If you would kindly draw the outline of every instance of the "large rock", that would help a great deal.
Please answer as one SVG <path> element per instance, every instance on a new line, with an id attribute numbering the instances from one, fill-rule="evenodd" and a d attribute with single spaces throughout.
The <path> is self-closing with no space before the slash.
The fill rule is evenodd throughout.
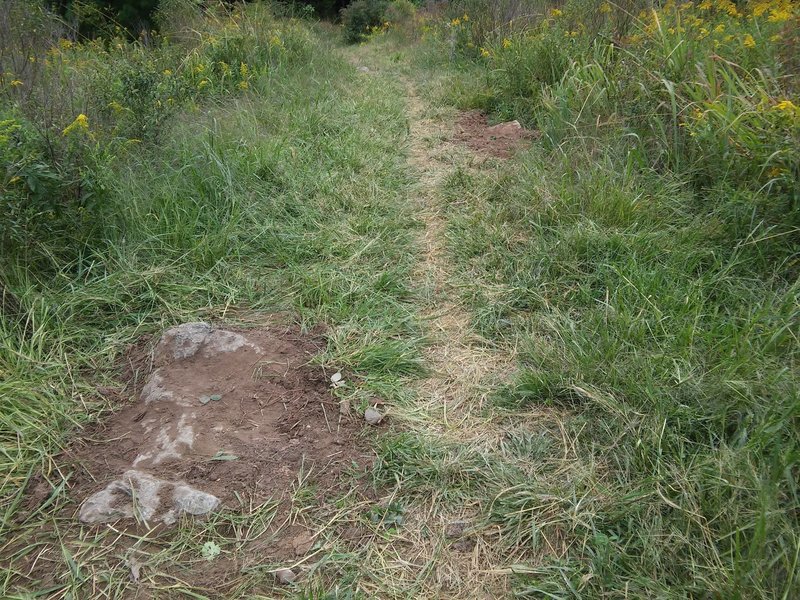
<path id="1" fill-rule="evenodd" d="M 79 518 L 83 523 L 95 524 L 135 518 L 150 525 L 160 522 L 169 525 L 175 523 L 181 514 L 202 515 L 211 512 L 218 506 L 220 501 L 217 497 L 182 483 L 159 479 L 141 471 L 129 470 L 118 480 L 113 481 L 104 488 L 86 499 L 80 509 Z"/>
<path id="2" fill-rule="evenodd" d="M 156 358 L 164 360 L 184 360 L 192 357 L 199 353 L 208 358 L 218 354 L 233 352 L 245 346 L 249 346 L 260 353 L 261 349 L 249 341 L 241 334 L 231 331 L 212 328 L 209 324 L 202 322 L 188 323 L 173 327 L 164 332 L 155 350 Z"/>

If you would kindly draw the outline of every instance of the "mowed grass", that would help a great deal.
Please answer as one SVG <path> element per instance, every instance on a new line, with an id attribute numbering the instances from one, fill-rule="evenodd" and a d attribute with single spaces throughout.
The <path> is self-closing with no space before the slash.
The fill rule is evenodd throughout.
<path id="1" fill-rule="evenodd" d="M 59 464 L 58 452 L 91 421 L 113 408 L 113 393 L 105 399 L 102 389 L 119 387 L 119 361 L 129 343 L 172 324 L 199 319 L 258 324 L 262 313 L 286 312 L 307 327 L 325 323 L 330 344 L 319 360 L 351 376 L 369 375 L 353 393 L 365 397 L 377 389 L 387 398 L 397 377 L 419 374 L 423 367 L 418 350 L 421 331 L 415 316 L 409 272 L 414 261 L 413 239 L 419 226 L 403 198 L 408 183 L 402 150 L 407 131 L 401 98 L 393 81 L 357 73 L 309 25 L 294 23 L 305 39 L 297 57 L 250 80 L 247 93 L 212 98 L 186 106 L 163 125 L 158 144 L 142 145 L 97 173 L 112 205 L 111 217 L 99 227 L 104 235 L 73 262 L 59 265 L 57 248 L 46 273 L 28 268 L 23 255 L 3 261 L 3 278 L 21 302 L 21 315 L 4 315 L 0 352 L 0 487 L 2 576 L 0 597 L 26 597 L 36 593 L 68 598 L 128 597 L 135 586 L 130 577 L 130 556 L 147 566 L 141 570 L 154 597 L 275 597 L 269 565 L 244 571 L 238 581 L 204 581 L 175 575 L 175 565 L 200 564 L 199 547 L 209 538 L 233 556 L 268 527 L 273 508 L 247 505 L 203 523 L 183 523 L 175 539 L 134 538 L 108 530 L 79 532 L 67 517 L 82 499 L 70 496 L 70 473 Z M 29 480 L 41 473 L 52 490 L 40 507 L 25 505 Z M 272 17 L 257 6 L 250 18 L 265 18 L 264 27 L 273 25 Z M 35 574 L 49 572 L 46 588 L 28 570 L 36 563 Z M 115 538 L 128 553 L 111 550 Z"/>

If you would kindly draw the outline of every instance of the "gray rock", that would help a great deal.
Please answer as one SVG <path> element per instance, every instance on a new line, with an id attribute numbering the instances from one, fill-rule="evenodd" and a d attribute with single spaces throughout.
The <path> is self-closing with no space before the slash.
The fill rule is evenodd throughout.
<path id="1" fill-rule="evenodd" d="M 159 369 L 155 369 L 151 374 L 147 382 L 143 387 L 140 396 L 142 400 L 147 404 L 158 401 L 166 400 L 175 398 L 173 392 L 167 389 L 164 384 L 163 378 Z"/>
<path id="2" fill-rule="evenodd" d="M 192 357 L 200 352 L 207 357 L 212 357 L 221 353 L 233 352 L 243 347 L 247 346 L 260 353 L 261 349 L 256 345 L 250 342 L 240 333 L 212 328 L 209 324 L 202 322 L 183 324 L 169 329 L 164 332 L 155 350 L 156 356 L 163 360 L 184 360 Z"/>
<path id="3" fill-rule="evenodd" d="M 367 408 L 364 414 L 365 421 L 371 425 L 377 425 L 383 420 L 384 416 L 381 412 L 374 408 Z"/>
<path id="4" fill-rule="evenodd" d="M 161 353 L 170 354 L 174 359 L 181 360 L 194 356 L 200 349 L 203 345 L 206 339 L 212 333 L 212 327 L 208 324 L 204 322 L 197 322 L 193 323 L 187 323 L 171 328 L 164 332 L 156 349 L 157 353 Z"/>
<path id="5" fill-rule="evenodd" d="M 220 502 L 216 496 L 196 489 L 187 485 L 176 485 L 173 491 L 173 502 L 176 509 L 180 512 L 184 512 L 193 515 L 201 515 L 209 513 L 216 509 Z"/>
<path id="6" fill-rule="evenodd" d="M 194 515 L 206 514 L 217 508 L 220 502 L 218 498 L 184 484 L 159 479 L 141 471 L 131 470 L 125 472 L 121 478 L 110 483 L 103 489 L 84 500 L 79 512 L 79 521 L 88 524 L 94 524 L 112 522 L 122 519 L 138 518 L 146 523 L 155 520 L 168 525 L 173 524 L 183 512 Z M 161 498 L 168 498 L 167 502 L 163 502 Z"/>
<path id="7" fill-rule="evenodd" d="M 370 71 L 370 69 L 368 67 L 364 66 L 360 66 L 356 69 L 360 72 L 365 73 L 369 73 Z"/>
<path id="8" fill-rule="evenodd" d="M 293 582 L 298 576 L 290 569 L 283 569 L 279 569 L 279 570 L 275 572 L 275 576 L 278 582 L 284 585 L 287 585 Z"/>

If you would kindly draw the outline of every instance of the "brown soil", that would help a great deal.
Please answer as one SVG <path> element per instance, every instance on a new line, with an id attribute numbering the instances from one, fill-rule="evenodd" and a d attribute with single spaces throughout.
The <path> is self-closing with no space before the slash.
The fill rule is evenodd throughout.
<path id="1" fill-rule="evenodd" d="M 477 110 L 462 112 L 454 128 L 453 135 L 453 141 L 464 144 L 473 151 L 501 158 L 508 158 L 515 152 L 527 146 L 531 140 L 537 138 L 537 133 L 523 128 L 516 120 L 491 126 L 485 114 Z"/>
<path id="2" fill-rule="evenodd" d="M 338 402 L 331 396 L 328 379 L 319 367 L 308 366 L 309 359 L 320 350 L 319 343 L 291 329 L 238 330 L 264 351 L 258 355 L 248 346 L 233 352 L 208 354 L 199 353 L 187 359 L 171 362 L 158 355 L 151 365 L 159 369 L 164 387 L 186 398 L 197 398 L 196 404 L 189 407 L 173 402 L 144 402 L 136 400 L 102 422 L 91 427 L 63 455 L 64 462 L 75 469 L 71 489 L 71 497 L 82 499 L 116 479 L 140 457 L 143 446 L 152 446 L 153 431 L 147 431 L 147 424 L 177 424 L 189 410 L 194 416 L 195 439 L 191 449 L 186 449 L 179 458 L 169 458 L 155 464 L 152 459 L 139 460 L 136 466 L 157 477 L 180 480 L 219 497 L 225 505 L 234 505 L 237 493 L 257 501 L 285 496 L 301 469 L 311 472 L 311 480 L 322 489 L 335 487 L 342 470 L 350 467 L 353 461 L 364 464 L 367 458 L 354 446 L 354 433 L 361 427 L 355 418 L 340 414 Z M 200 404 L 200 396 L 217 394 L 221 400 Z M 217 454 L 236 456 L 236 460 L 213 460 Z M 131 364 L 150 364 L 140 357 L 131 357 Z M 139 373 L 136 379 L 142 382 L 146 379 Z"/>

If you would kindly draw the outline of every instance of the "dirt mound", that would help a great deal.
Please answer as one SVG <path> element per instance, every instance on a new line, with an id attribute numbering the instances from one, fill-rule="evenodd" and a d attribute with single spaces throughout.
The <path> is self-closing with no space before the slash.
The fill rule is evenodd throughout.
<path id="1" fill-rule="evenodd" d="M 523 128 L 518 121 L 511 121 L 490 126 L 486 115 L 479 111 L 475 110 L 462 113 L 454 128 L 453 141 L 464 144 L 473 151 L 501 158 L 508 158 L 516 151 L 527 146 L 529 142 L 537 137 L 537 133 Z"/>
<path id="2" fill-rule="evenodd" d="M 319 350 L 317 345 L 295 331 L 216 329 L 204 323 L 189 323 L 166 331 L 150 354 L 151 370 L 135 401 L 89 431 L 80 442 L 76 442 L 64 458 L 78 468 L 70 495 L 83 502 L 78 518 L 85 523 L 101 523 L 122 519 L 147 521 L 147 525 L 174 523 L 181 513 L 200 514 L 226 506 L 235 506 L 237 496 L 258 500 L 284 498 L 301 471 L 310 472 L 319 491 L 335 488 L 339 474 L 353 464 L 369 462 L 355 446 L 354 434 L 360 425 L 355 418 L 340 414 L 338 404 L 329 392 L 329 381 L 320 369 L 308 365 L 309 358 Z"/>

